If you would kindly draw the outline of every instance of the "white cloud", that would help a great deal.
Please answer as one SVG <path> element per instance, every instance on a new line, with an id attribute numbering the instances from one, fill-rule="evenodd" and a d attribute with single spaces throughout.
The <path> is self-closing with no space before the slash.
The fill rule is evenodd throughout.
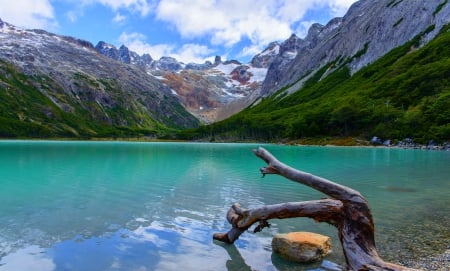
<path id="1" fill-rule="evenodd" d="M 354 0 L 208 0 L 58 0 L 73 4 L 71 9 L 64 12 L 70 21 L 75 22 L 83 16 L 86 7 L 92 5 L 101 5 L 112 10 L 116 15 L 109 20 L 120 25 L 124 25 L 129 22 L 129 16 L 137 15 L 146 19 L 156 19 L 166 23 L 176 31 L 187 44 L 149 44 L 146 37 L 141 34 L 131 34 L 123 33 L 120 38 L 123 43 L 138 53 L 149 53 L 155 58 L 162 56 L 174 56 L 185 62 L 204 60 L 214 53 L 210 48 L 215 47 L 224 47 L 232 51 L 236 51 L 235 46 L 240 43 L 244 47 L 240 53 L 241 57 L 251 56 L 261 51 L 272 41 L 282 41 L 286 39 L 294 32 L 301 37 L 305 36 L 309 27 L 312 23 L 311 18 L 305 18 L 309 11 L 313 10 L 336 16 L 343 16 Z M 29 28 L 42 28 L 50 31 L 58 29 L 52 4 L 54 0 L 35 0 L 31 6 L 29 0 L 1 0 L 0 18 L 13 24 Z M 222 52 L 222 57 L 230 52 Z M 203 43 L 208 45 L 198 45 Z"/>
<path id="2" fill-rule="evenodd" d="M 146 36 L 142 34 L 138 33 L 127 33 L 123 32 L 119 37 L 119 41 L 127 46 L 131 50 L 136 52 L 141 55 L 145 53 L 150 54 L 153 59 L 158 59 L 164 56 L 168 56 L 176 58 L 179 61 L 186 63 L 194 62 L 195 63 L 202 63 L 207 60 L 211 60 L 214 51 L 210 49 L 205 45 L 193 44 L 192 43 L 179 46 L 167 44 L 162 44 L 154 45 L 146 43 Z"/>
<path id="3" fill-rule="evenodd" d="M 184 44 L 182 47 L 172 53 L 171 56 L 175 57 L 177 59 L 183 60 L 183 62 L 188 63 L 192 62 L 195 63 L 202 63 L 206 60 L 210 60 L 211 61 L 213 57 L 210 56 L 215 52 L 211 49 L 204 45 L 194 44 Z"/>
<path id="4" fill-rule="evenodd" d="M 257 45 L 249 45 L 251 46 L 246 46 L 241 50 L 240 57 L 250 57 L 254 56 L 259 53 L 261 52 L 261 48 Z"/>
<path id="5" fill-rule="evenodd" d="M 212 45 L 223 45 L 231 47 L 245 39 L 251 40 L 252 45 L 244 48 L 241 55 L 252 54 L 256 51 L 260 51 L 271 42 L 277 40 L 281 41 L 287 38 L 297 30 L 301 30 L 302 34 L 308 32 L 304 28 L 312 23 L 308 21 L 302 21 L 309 10 L 314 9 L 321 9 L 336 16 L 342 16 L 348 8 L 355 0 L 301 0 L 293 1 L 287 0 L 283 1 L 275 0 L 160 0 L 156 9 L 156 18 L 172 25 L 185 39 L 202 38 L 208 38 Z M 293 29 L 293 25 L 300 26 L 300 29 Z"/>
<path id="6" fill-rule="evenodd" d="M 142 34 L 134 32 L 135 33 L 129 33 L 123 32 L 119 37 L 119 42 L 125 45 L 130 49 L 141 55 L 145 53 L 148 53 L 154 58 L 160 54 L 163 54 L 170 51 L 171 46 L 167 45 L 161 46 L 153 46 L 146 43 L 146 36 Z"/>
<path id="7" fill-rule="evenodd" d="M 84 9 L 89 6 L 99 4 L 108 8 L 116 12 L 115 18 L 112 18 L 112 22 L 120 24 L 124 22 L 128 18 L 121 12 L 128 13 L 137 13 L 144 17 L 148 15 L 154 7 L 154 5 L 151 1 L 143 0 L 64 0 L 72 3 L 73 9 L 66 12 L 67 18 L 72 22 L 76 22 L 80 18 L 84 16 Z"/>
<path id="8" fill-rule="evenodd" d="M 73 23 L 77 21 L 77 20 L 80 15 L 79 13 L 73 10 L 69 10 L 71 11 L 66 12 L 66 14 L 65 14 L 68 20 Z"/>
<path id="9" fill-rule="evenodd" d="M 146 16 L 151 12 L 154 7 L 154 1 L 142 0 L 78 0 L 80 4 L 85 5 L 91 5 L 97 3 L 109 7 L 115 11 L 122 9 L 128 10 L 128 11 L 140 13 L 141 16 Z"/>
<path id="10" fill-rule="evenodd" d="M 309 29 L 312 25 L 313 24 L 317 22 L 313 21 L 302 21 L 298 26 L 295 31 L 296 35 L 301 38 L 303 38 L 307 36 Z"/>
<path id="11" fill-rule="evenodd" d="M 157 18 L 170 23 L 174 25 L 181 35 L 185 37 L 193 36 L 196 37 L 201 36 L 207 33 L 230 27 L 230 21 L 227 15 L 222 11 L 219 8 L 213 1 L 203 0 L 194 0 L 190 1 L 176 0 L 161 0 L 157 8 Z"/>
<path id="12" fill-rule="evenodd" d="M 25 270 L 46 271 L 50 271 L 55 270 L 56 266 L 52 259 L 51 259 L 46 256 L 45 250 L 35 245 L 27 247 L 18 249 L 18 250 L 3 257 L 2 261 L 6 263 L 5 268 L 11 270 Z"/>
<path id="13" fill-rule="evenodd" d="M 119 13 L 118 12 L 112 20 L 114 23 L 121 24 L 127 19 L 127 17 Z"/>
<path id="14" fill-rule="evenodd" d="M 52 29 L 56 29 L 57 25 L 55 20 L 54 11 L 52 6 L 48 0 L 35 0 L 31 5 L 29 0 L 14 0 L 10 1 L 1 1 L 0 16 L 1 19 L 15 25 L 27 28 Z"/>
<path id="15" fill-rule="evenodd" d="M 354 0 L 335 0 L 331 1 L 330 5 L 332 12 L 333 16 L 337 17 L 341 17 L 344 16 L 350 6 L 355 2 L 357 2 Z"/>
<path id="16" fill-rule="evenodd" d="M 280 3 L 278 7 L 277 6 L 276 14 L 277 18 L 281 18 L 286 21 L 291 23 L 302 19 L 308 10 L 317 7 L 322 1 L 304 1 L 299 0 L 301 1 L 280 1 Z"/>
<path id="17" fill-rule="evenodd" d="M 123 32 L 119 37 L 119 41 L 126 46 L 131 50 L 141 55 L 144 54 L 149 54 L 154 59 L 158 59 L 163 56 L 168 56 L 175 49 L 174 45 L 165 44 L 153 45 L 146 43 L 146 36 L 142 34 L 138 33 L 127 33 Z"/>

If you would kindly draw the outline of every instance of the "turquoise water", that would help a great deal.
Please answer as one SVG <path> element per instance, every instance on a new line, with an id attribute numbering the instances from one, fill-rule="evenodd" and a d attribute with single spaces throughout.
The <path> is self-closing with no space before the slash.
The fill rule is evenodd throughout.
<path id="1" fill-rule="evenodd" d="M 224 245 L 212 240 L 213 232 L 226 232 L 230 228 L 224 216 L 232 203 L 239 202 L 244 208 L 284 202 L 317 199 L 325 196 L 311 189 L 273 175 L 262 178 L 258 169 L 265 164 L 250 151 L 260 145 L 240 144 L 90 142 L 18 141 L 0 141 L 0 270 L 267 270 L 311 270 L 322 264 L 304 265 L 289 263 L 272 254 L 270 244 L 273 234 L 292 231 L 313 231 L 333 237 L 334 251 L 323 264 L 344 263 L 335 228 L 326 224 L 320 224 L 305 218 L 271 221 L 272 226 L 260 233 L 244 233 L 234 245 Z M 380 254 L 386 259 L 397 262 L 440 253 L 450 244 L 450 152 L 372 148 L 304 147 L 263 145 L 282 161 L 295 167 L 349 186 L 362 192 L 369 201 L 375 219 L 377 244 Z"/>

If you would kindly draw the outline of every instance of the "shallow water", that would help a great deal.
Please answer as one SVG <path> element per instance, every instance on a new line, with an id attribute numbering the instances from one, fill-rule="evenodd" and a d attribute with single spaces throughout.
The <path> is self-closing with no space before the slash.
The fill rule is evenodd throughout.
<path id="1" fill-rule="evenodd" d="M 234 246 L 224 245 L 212 240 L 213 232 L 226 232 L 230 227 L 224 217 L 232 203 L 239 202 L 244 208 L 284 202 L 317 199 L 325 195 L 275 175 L 262 178 L 258 169 L 264 165 L 263 161 L 255 157 L 250 150 L 260 145 L 244 144 L 145 143 L 111 142 L 0 141 L 0 270 L 276 270 L 312 270 L 322 265 L 332 267 L 332 262 L 343 265 L 344 260 L 335 229 L 329 225 L 316 223 L 307 219 L 271 220 L 272 226 L 260 233 L 244 233 Z M 396 262 L 443 252 L 450 243 L 450 196 L 450 152 L 375 148 L 304 147 L 263 145 L 280 160 L 295 167 L 357 189 L 368 199 L 375 219 L 377 244 L 380 253 L 384 258 Z M 271 237 L 277 232 L 312 231 L 333 237 L 334 252 L 323 262 L 311 265 L 292 264 L 271 253 Z"/>

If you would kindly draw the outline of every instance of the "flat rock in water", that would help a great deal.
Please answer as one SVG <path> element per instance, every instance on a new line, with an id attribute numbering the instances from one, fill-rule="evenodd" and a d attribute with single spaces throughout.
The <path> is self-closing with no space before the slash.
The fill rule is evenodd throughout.
<path id="1" fill-rule="evenodd" d="M 331 252 L 331 238 L 320 234 L 308 232 L 292 232 L 285 234 L 278 234 L 273 237 L 272 242 L 272 250 L 284 258 L 292 261 L 301 262 L 311 262 L 320 260 Z"/>

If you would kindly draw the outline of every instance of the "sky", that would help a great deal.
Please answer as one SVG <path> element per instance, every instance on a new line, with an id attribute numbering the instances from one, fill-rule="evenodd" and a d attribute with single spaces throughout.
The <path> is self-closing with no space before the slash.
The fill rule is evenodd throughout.
<path id="1" fill-rule="evenodd" d="M 327 24 L 333 17 L 342 17 L 355 0 L 0 0 L 0 18 L 10 24 L 29 29 L 43 29 L 53 33 L 79 38 L 90 42 L 95 46 L 100 40 L 109 43 L 119 48 L 122 44 L 141 55 L 148 52 L 154 60 L 164 56 L 171 56 L 185 63 L 203 63 L 207 60 L 212 61 L 216 55 L 221 56 L 222 60 L 234 59 L 246 64 L 255 55 L 263 50 L 273 41 L 283 42 L 293 33 L 301 38 L 305 37 L 310 26 L 314 23 Z"/>

